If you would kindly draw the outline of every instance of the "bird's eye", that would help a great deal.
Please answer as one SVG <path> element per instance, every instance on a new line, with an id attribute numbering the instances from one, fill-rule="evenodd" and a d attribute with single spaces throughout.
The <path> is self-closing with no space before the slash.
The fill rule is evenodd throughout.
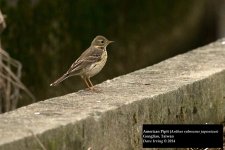
<path id="1" fill-rule="evenodd" d="M 102 45 L 104 42 L 102 39 L 101 41 Z"/>

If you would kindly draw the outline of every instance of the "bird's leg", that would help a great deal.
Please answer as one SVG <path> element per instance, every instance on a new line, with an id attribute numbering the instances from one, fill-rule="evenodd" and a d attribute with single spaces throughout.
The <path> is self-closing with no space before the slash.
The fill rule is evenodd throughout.
<path id="1" fill-rule="evenodd" d="M 94 86 L 91 81 L 90 78 L 87 78 L 87 80 L 89 84 L 89 86 L 90 84 L 92 89 L 90 90 L 97 92 L 101 92 L 101 90 L 99 89 L 94 88 Z"/>
<path id="2" fill-rule="evenodd" d="M 96 90 L 93 85 L 89 77 L 82 77 L 82 79 L 83 79 L 85 83 L 91 91 L 99 92 L 99 90 Z"/>
<path id="3" fill-rule="evenodd" d="M 87 78 L 83 77 L 82 78 L 87 86 L 88 86 L 89 89 L 92 90 L 92 88 L 89 84 L 87 80 Z"/>
<path id="4" fill-rule="evenodd" d="M 91 86 L 92 88 L 93 86 L 93 85 L 90 79 L 91 78 L 87 78 L 88 81 Z"/>

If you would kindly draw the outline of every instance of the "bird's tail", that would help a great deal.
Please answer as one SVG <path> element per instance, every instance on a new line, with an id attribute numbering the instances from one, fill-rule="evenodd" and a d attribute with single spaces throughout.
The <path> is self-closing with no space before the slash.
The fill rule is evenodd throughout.
<path id="1" fill-rule="evenodd" d="M 69 77 L 69 75 L 67 73 L 65 74 L 58 79 L 54 82 L 49 85 L 51 86 L 56 86 L 63 81 Z"/>

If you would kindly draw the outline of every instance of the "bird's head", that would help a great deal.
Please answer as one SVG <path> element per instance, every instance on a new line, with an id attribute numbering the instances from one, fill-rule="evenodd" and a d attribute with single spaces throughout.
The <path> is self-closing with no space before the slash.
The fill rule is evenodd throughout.
<path id="1" fill-rule="evenodd" d="M 101 35 L 97 36 L 96 36 L 92 42 L 91 44 L 92 46 L 101 47 L 105 47 L 109 44 L 115 41 L 110 41 L 106 38 L 103 36 L 99 36 Z"/>

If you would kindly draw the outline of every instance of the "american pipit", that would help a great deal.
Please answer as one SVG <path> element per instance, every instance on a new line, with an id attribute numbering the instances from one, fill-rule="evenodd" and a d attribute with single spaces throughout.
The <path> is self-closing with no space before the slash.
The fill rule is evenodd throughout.
<path id="1" fill-rule="evenodd" d="M 93 85 L 90 79 L 92 77 L 101 71 L 105 64 L 107 60 L 107 53 L 106 49 L 107 45 L 113 42 L 108 40 L 103 36 L 96 36 L 92 42 L 90 47 L 85 51 L 84 51 L 78 59 L 74 62 L 66 73 L 50 85 L 51 86 L 55 86 L 61 82 L 69 77 L 76 75 L 79 75 L 84 81 L 88 87 L 89 89 L 93 90 Z"/>

